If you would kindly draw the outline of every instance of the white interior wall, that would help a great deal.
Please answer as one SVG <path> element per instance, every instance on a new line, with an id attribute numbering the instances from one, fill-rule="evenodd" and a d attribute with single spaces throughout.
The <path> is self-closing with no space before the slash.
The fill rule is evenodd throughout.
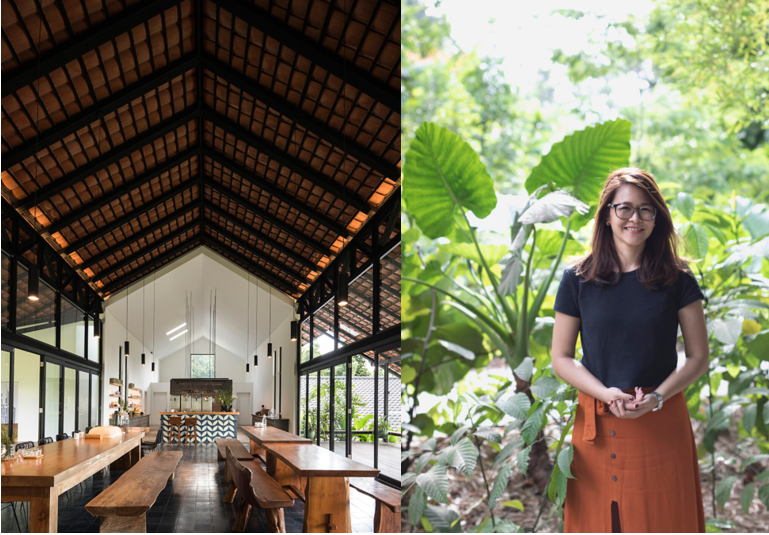
<path id="1" fill-rule="evenodd" d="M 267 344 L 271 338 L 274 349 L 283 346 L 282 400 L 281 415 L 294 419 L 296 391 L 296 355 L 295 342 L 290 341 L 290 325 L 293 309 L 293 300 L 207 249 L 199 248 L 108 300 L 105 307 L 104 340 L 104 393 L 109 392 L 108 381 L 110 377 L 118 377 L 118 349 L 126 338 L 130 341 L 128 380 L 145 392 L 144 410 L 152 415 L 152 392 L 168 391 L 167 383 L 173 378 L 189 377 L 189 350 L 187 334 L 171 342 L 166 332 L 185 321 L 185 297 L 188 291 L 192 293 L 194 316 L 192 351 L 198 353 L 208 353 L 210 346 L 209 298 L 211 289 L 216 289 L 217 296 L 216 335 L 216 377 L 232 378 L 235 391 L 251 392 L 252 412 L 263 404 L 267 408 L 273 407 L 273 359 L 266 358 Z M 104 423 L 115 410 L 108 407 L 110 399 L 104 399 Z M 156 372 L 150 372 L 151 350 L 155 347 Z M 144 348 L 148 363 L 142 367 L 139 356 Z M 259 366 L 253 367 L 254 351 L 259 355 Z M 245 373 L 246 358 L 250 364 L 250 373 Z M 146 346 L 142 346 L 142 328 Z M 154 413 L 150 421 L 156 423 Z M 126 294 L 128 309 L 126 314 Z"/>

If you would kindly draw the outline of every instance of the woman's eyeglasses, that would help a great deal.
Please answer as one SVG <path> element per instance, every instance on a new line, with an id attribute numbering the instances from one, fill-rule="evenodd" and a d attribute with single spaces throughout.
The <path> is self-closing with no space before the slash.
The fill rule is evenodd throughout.
<path id="1" fill-rule="evenodd" d="M 607 204 L 608 209 L 614 207 L 615 215 L 622 220 L 628 220 L 632 217 L 633 213 L 637 211 L 641 220 L 648 221 L 654 220 L 656 216 L 656 208 L 651 206 L 642 206 L 638 208 L 635 208 L 629 205 L 620 203 L 621 204 Z"/>

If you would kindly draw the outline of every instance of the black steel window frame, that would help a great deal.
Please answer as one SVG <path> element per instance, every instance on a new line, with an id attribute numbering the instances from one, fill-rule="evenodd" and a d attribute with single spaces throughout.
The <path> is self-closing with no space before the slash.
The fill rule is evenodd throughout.
<path id="1" fill-rule="evenodd" d="M 46 363 L 59 365 L 61 370 L 59 379 L 58 398 L 58 419 L 57 434 L 76 430 L 84 431 L 86 426 L 81 425 L 78 421 L 80 399 L 78 393 L 79 372 L 84 371 L 88 373 L 89 382 L 88 417 L 90 422 L 93 416 L 93 390 L 90 385 L 92 375 L 100 376 L 100 370 L 95 370 L 93 366 L 76 366 L 68 359 L 49 353 L 41 353 L 33 347 L 27 346 L 18 346 L 8 343 L 3 338 L 2 351 L 8 352 L 10 360 L 9 367 L 9 404 L 8 411 L 9 425 L 12 426 L 15 418 L 15 409 L 13 396 L 16 361 L 16 349 L 38 355 L 40 364 L 39 375 L 38 418 L 38 441 L 45 437 L 46 398 L 47 394 Z M 75 430 L 63 430 L 64 404 L 64 377 L 66 368 L 74 369 L 76 381 L 75 404 Z M 102 386 L 99 380 L 99 388 L 96 394 L 98 401 L 98 408 L 97 422 L 101 422 L 102 411 L 101 396 Z"/>

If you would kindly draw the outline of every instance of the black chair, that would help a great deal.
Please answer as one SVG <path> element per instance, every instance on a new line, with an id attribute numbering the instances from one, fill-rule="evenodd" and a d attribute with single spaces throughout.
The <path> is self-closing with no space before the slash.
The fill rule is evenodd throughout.
<path id="1" fill-rule="evenodd" d="M 56 437 L 56 441 L 58 441 L 68 439 L 70 438 L 68 434 L 67 433 L 63 433 L 61 434 L 57 434 Z"/>
<path id="2" fill-rule="evenodd" d="M 28 449 L 36 447 L 33 441 L 26 441 L 24 442 L 20 442 L 16 444 L 14 448 L 17 452 L 22 449 Z"/>
<path id="3" fill-rule="evenodd" d="M 146 455 L 146 454 L 155 450 L 158 446 L 160 444 L 161 432 L 160 430 L 157 430 L 154 441 L 142 441 L 141 445 L 142 451 L 142 456 Z"/>
<path id="4" fill-rule="evenodd" d="M 41 446 L 45 444 L 51 443 L 54 441 L 53 438 L 49 437 L 45 437 L 41 439 L 40 439 L 38 443 L 39 446 Z"/>

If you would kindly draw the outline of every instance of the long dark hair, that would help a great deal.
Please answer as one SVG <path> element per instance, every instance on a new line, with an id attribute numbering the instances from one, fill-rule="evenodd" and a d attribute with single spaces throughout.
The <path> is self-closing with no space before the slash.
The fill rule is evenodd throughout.
<path id="1" fill-rule="evenodd" d="M 623 184 L 630 184 L 641 189 L 647 193 L 656 209 L 655 226 L 645 245 L 638 274 L 640 282 L 650 288 L 659 288 L 673 284 L 677 279 L 681 271 L 687 270 L 686 265 L 677 253 L 678 240 L 669 210 L 652 174 L 639 168 L 622 168 L 611 172 L 605 181 L 595 215 L 591 252 L 577 262 L 576 271 L 585 281 L 592 281 L 601 285 L 611 285 L 619 282 L 621 268 L 619 258 L 615 248 L 611 229 L 604 224 L 609 209 L 607 205 L 613 202 L 616 190 Z"/>

